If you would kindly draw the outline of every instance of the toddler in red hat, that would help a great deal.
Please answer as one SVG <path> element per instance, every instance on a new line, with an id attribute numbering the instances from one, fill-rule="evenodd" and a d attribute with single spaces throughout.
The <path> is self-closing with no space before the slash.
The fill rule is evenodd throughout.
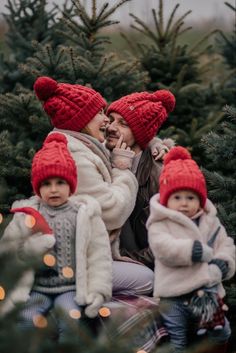
<path id="1" fill-rule="evenodd" d="M 216 208 L 207 197 L 207 191 L 205 179 L 200 169 L 187 150 L 182 147 L 173 147 L 164 158 L 164 165 L 159 180 L 159 194 L 154 195 L 150 201 L 150 215 L 147 222 L 149 244 L 155 259 L 155 271 L 154 296 L 160 299 L 160 303 L 168 304 L 160 307 L 164 323 L 170 335 L 170 340 L 175 352 L 179 352 L 185 349 L 187 345 L 187 328 L 191 322 L 198 322 L 198 333 L 206 333 L 210 344 L 214 346 L 213 352 L 218 352 L 217 348 L 226 349 L 226 344 L 231 332 L 229 323 L 222 310 L 225 291 L 221 282 L 230 278 L 235 274 L 235 246 L 232 238 L 227 235 L 225 229 L 217 216 Z"/>
<path id="2" fill-rule="evenodd" d="M 58 328 L 60 341 L 65 338 L 69 321 L 73 325 L 78 325 L 81 316 L 96 317 L 103 302 L 110 298 L 112 287 L 112 264 L 109 237 L 101 217 L 101 209 L 97 201 L 87 195 L 80 196 L 74 201 L 69 197 L 75 192 L 77 185 L 77 171 L 75 163 L 67 148 L 67 140 L 63 134 L 55 133 L 48 136 L 44 142 L 42 149 L 35 154 L 32 164 L 31 178 L 33 189 L 36 195 L 29 199 L 15 202 L 12 210 L 15 214 L 5 231 L 1 242 L 14 241 L 17 259 L 28 262 L 33 259 L 38 259 L 41 265 L 33 271 L 25 272 L 24 278 L 5 301 L 4 313 L 12 309 L 11 303 L 25 302 L 20 314 L 20 327 L 27 329 L 33 328 L 38 317 L 45 317 L 52 308 L 58 317 Z M 25 213 L 33 215 L 32 224 L 28 224 Z"/>

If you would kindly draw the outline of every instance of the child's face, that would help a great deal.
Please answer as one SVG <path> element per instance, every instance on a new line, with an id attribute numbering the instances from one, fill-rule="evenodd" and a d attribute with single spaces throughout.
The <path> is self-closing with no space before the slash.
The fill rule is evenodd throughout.
<path id="1" fill-rule="evenodd" d="M 60 178 L 54 177 L 55 178 L 50 178 L 43 181 L 39 190 L 42 200 L 50 206 L 52 206 L 56 207 L 61 205 L 67 202 L 68 198 L 70 195 L 70 187 L 66 180 Z"/>
<path id="2" fill-rule="evenodd" d="M 188 190 L 180 190 L 176 192 L 170 195 L 170 196 L 167 203 L 167 208 L 178 211 L 184 214 L 188 217 L 190 218 L 194 216 L 200 209 L 200 201 L 199 197 L 195 192 Z"/>
<path id="3" fill-rule="evenodd" d="M 90 121 L 82 131 L 97 139 L 99 142 L 103 143 L 105 140 L 105 133 L 106 127 L 109 122 L 109 120 L 107 116 L 105 114 L 103 110 L 102 110 L 97 114 L 96 114 L 94 118 Z"/>

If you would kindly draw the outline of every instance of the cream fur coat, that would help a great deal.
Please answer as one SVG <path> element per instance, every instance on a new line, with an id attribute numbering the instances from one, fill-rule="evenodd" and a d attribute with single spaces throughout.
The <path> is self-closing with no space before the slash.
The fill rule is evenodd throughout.
<path id="1" fill-rule="evenodd" d="M 63 133 L 68 142 L 67 146 L 77 166 L 78 186 L 76 193 L 72 198 L 76 199 L 78 195 L 87 194 L 96 199 L 100 204 L 102 213 L 102 218 L 108 231 L 110 238 L 112 257 L 119 260 L 124 259 L 120 254 L 119 247 L 119 241 L 120 229 L 129 217 L 135 205 L 138 188 L 138 183 L 136 178 L 130 170 L 122 170 L 111 167 L 110 157 L 109 153 L 102 144 L 92 137 L 82 133 L 66 130 L 54 129 L 51 133 L 54 131 Z"/>
<path id="2" fill-rule="evenodd" d="M 182 295 L 188 293 L 209 283 L 208 263 L 204 262 L 192 263 L 192 250 L 194 241 L 198 240 L 206 244 L 220 224 L 220 230 L 213 244 L 214 258 L 222 259 L 228 263 L 228 271 L 226 279 L 232 277 L 235 271 L 235 247 L 232 238 L 227 235 L 217 216 L 216 209 L 209 199 L 207 202 L 204 211 L 200 218 L 199 226 L 186 216 L 177 211 L 171 210 L 163 206 L 159 202 L 159 194 L 155 194 L 150 201 L 150 215 L 147 222 L 148 236 L 149 243 L 155 259 L 155 272 L 154 297 L 170 297 Z M 218 286 L 219 294 L 223 297 L 225 293 L 224 289 L 221 283 Z"/>
<path id="3" fill-rule="evenodd" d="M 75 300 L 80 305 L 86 305 L 89 294 L 94 293 L 102 294 L 105 302 L 110 299 L 112 292 L 112 263 L 109 238 L 104 223 L 101 218 L 101 210 L 99 205 L 96 200 L 88 196 L 79 196 L 76 201 L 75 207 L 78 207 L 75 251 L 76 249 L 76 295 Z M 17 247 L 22 240 L 30 236 L 30 229 L 26 227 L 24 222 L 25 216 L 23 213 L 16 213 L 12 220 L 6 228 L 1 241 L 1 245 L 8 243 L 9 249 L 17 252 Z M 0 309 L 2 315 L 12 309 L 16 303 L 23 302 L 27 300 L 34 281 L 34 273 L 31 269 L 30 271 L 25 272 L 15 288 L 4 301 Z M 34 196 L 26 200 L 17 201 L 13 204 L 13 208 L 18 207 L 32 207 L 38 210 L 40 202 L 38 196 Z M 50 235 L 48 235 L 48 240 L 50 243 Z"/>

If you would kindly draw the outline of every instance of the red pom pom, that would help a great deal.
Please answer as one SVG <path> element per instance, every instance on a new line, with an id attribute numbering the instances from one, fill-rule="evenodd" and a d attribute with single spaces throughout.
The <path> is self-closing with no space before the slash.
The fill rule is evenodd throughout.
<path id="1" fill-rule="evenodd" d="M 167 112 L 168 113 L 169 113 L 174 110 L 175 104 L 175 97 L 170 91 L 166 90 L 159 90 L 153 93 L 157 101 L 161 101 L 163 106 L 164 106 Z"/>
<path id="2" fill-rule="evenodd" d="M 35 81 L 34 86 L 34 90 L 39 100 L 45 101 L 52 96 L 57 88 L 58 83 L 54 80 L 52 78 L 48 77 L 44 76 L 46 77 L 40 77 Z"/>
<path id="3" fill-rule="evenodd" d="M 175 160 L 179 160 L 179 159 L 183 160 L 188 159 L 192 159 L 191 155 L 186 148 L 179 146 L 175 146 L 177 147 L 174 147 L 165 155 L 164 160 L 164 165 L 167 165 L 170 161 Z"/>
<path id="4" fill-rule="evenodd" d="M 57 132 L 53 133 L 52 133 L 47 136 L 44 142 L 44 145 L 51 142 L 55 142 L 64 143 L 66 146 L 67 144 L 67 140 L 66 138 L 63 134 L 59 133 L 55 133 Z"/>

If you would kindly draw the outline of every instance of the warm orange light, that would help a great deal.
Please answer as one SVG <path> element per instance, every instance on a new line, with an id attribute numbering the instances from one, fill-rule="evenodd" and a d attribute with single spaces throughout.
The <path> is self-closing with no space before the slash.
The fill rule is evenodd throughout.
<path id="1" fill-rule="evenodd" d="M 71 309 L 69 312 L 70 317 L 74 319 L 80 319 L 81 315 L 81 312 L 79 310 L 75 309 Z"/>
<path id="2" fill-rule="evenodd" d="M 50 254 L 45 254 L 43 258 L 43 260 L 44 264 L 45 264 L 50 267 L 53 267 L 55 265 L 56 261 L 56 260 L 55 256 L 54 256 Z"/>
<path id="3" fill-rule="evenodd" d="M 65 278 L 72 278 L 74 274 L 74 272 L 72 268 L 70 267 L 65 267 L 62 269 L 62 273 Z"/>
<path id="4" fill-rule="evenodd" d="M 0 225 L 3 221 L 3 216 L 0 212 Z"/>
<path id="5" fill-rule="evenodd" d="M 140 350 L 135 353 L 148 353 L 144 350 Z"/>
<path id="6" fill-rule="evenodd" d="M 99 312 L 100 316 L 105 317 L 109 317 L 111 314 L 111 312 L 109 308 L 105 307 L 101 307 L 99 310 Z"/>
<path id="7" fill-rule="evenodd" d="M 25 225 L 29 228 L 33 228 L 36 223 L 36 219 L 32 216 L 30 215 L 26 215 L 25 218 Z"/>
<path id="8" fill-rule="evenodd" d="M 1 285 L 0 288 L 0 300 L 4 300 L 5 296 L 5 291 L 3 287 Z"/>
<path id="9" fill-rule="evenodd" d="M 42 315 L 38 314 L 39 315 L 35 315 L 33 318 L 33 322 L 35 326 L 35 327 L 39 328 L 43 328 L 47 327 L 47 325 L 48 323 L 46 318 Z"/>

